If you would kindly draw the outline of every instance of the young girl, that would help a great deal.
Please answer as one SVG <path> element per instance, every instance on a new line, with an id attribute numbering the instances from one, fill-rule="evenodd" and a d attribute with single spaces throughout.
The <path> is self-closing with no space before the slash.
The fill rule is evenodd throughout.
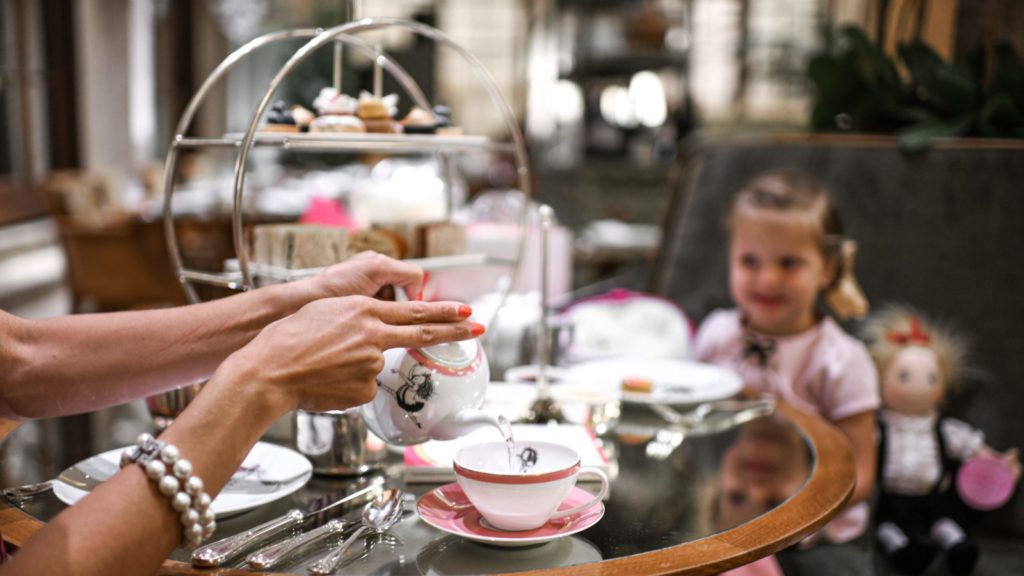
<path id="1" fill-rule="evenodd" d="M 822 185 L 813 179 L 792 171 L 774 171 L 755 178 L 738 192 L 728 212 L 730 290 L 736 309 L 714 311 L 700 326 L 695 349 L 698 360 L 733 368 L 743 377 L 747 393 L 770 394 L 802 410 L 817 413 L 836 424 L 851 440 L 857 468 L 856 487 L 847 509 L 816 536 L 835 543 L 850 541 L 864 533 L 868 520 L 867 499 L 871 493 L 876 470 L 875 413 L 880 403 L 876 372 L 866 347 L 841 329 L 834 321 L 819 312 L 818 299 L 823 295 L 831 307 L 848 315 L 864 315 L 867 305 L 852 276 L 853 244 L 844 238 L 838 211 Z M 866 553 L 839 564 L 861 574 L 870 558 Z"/>

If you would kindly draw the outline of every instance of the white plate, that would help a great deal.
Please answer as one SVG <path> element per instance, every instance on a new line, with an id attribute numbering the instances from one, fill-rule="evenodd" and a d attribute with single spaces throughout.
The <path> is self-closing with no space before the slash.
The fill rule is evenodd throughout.
<path id="1" fill-rule="evenodd" d="M 236 473 L 213 501 L 211 507 L 219 518 L 240 513 L 274 501 L 293 493 L 308 481 L 312 473 L 312 466 L 308 459 L 293 450 L 273 444 L 258 442 L 249 453 Z M 89 470 L 91 476 L 104 481 L 116 472 L 124 447 L 96 455 L 73 466 Z M 53 483 L 53 490 L 58 499 L 70 506 L 89 493 L 92 489 L 80 489 L 58 480 Z"/>
<path id="2" fill-rule="evenodd" d="M 686 405 L 718 400 L 735 395 L 742 389 L 742 380 L 735 372 L 713 365 L 682 360 L 649 358 L 612 358 L 581 363 L 571 367 L 567 379 L 579 385 L 593 386 L 602 390 L 620 390 L 622 401 L 643 404 L 665 404 Z M 652 383 L 651 393 L 622 391 L 622 383 L 625 378 L 649 379 Z"/>

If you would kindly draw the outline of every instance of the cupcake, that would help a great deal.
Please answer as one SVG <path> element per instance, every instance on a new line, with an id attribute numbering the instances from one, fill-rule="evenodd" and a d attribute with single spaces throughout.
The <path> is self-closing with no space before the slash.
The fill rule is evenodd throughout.
<path id="1" fill-rule="evenodd" d="M 365 124 L 358 117 L 351 115 L 325 115 L 314 118 L 309 127 L 310 132 L 334 132 L 363 133 L 367 131 Z"/>
<path id="2" fill-rule="evenodd" d="M 319 115 L 352 115 L 356 113 L 358 104 L 356 100 L 350 96 L 340 93 L 332 87 L 324 87 L 314 101 L 313 106 Z"/>
<path id="3" fill-rule="evenodd" d="M 381 99 L 375 97 L 364 91 L 360 93 L 356 113 L 366 126 L 367 132 L 376 133 L 396 133 L 396 126 L 393 119 L 398 98 L 396 94 L 389 95 Z"/>

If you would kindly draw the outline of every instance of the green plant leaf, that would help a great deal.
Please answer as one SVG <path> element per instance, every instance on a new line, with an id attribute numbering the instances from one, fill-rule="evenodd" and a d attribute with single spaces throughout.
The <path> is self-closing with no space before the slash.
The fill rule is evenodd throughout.
<path id="1" fill-rule="evenodd" d="M 928 44 L 918 41 L 901 44 L 898 51 L 910 74 L 914 87 L 914 95 L 921 101 L 939 111 L 955 115 L 959 115 L 975 109 L 975 88 L 969 68 L 956 66 L 946 63 Z"/>
<path id="2" fill-rule="evenodd" d="M 979 133 L 984 136 L 993 137 L 1014 137 L 1024 125 L 1024 114 L 1019 110 L 1010 96 L 1004 92 L 994 95 L 986 101 L 981 110 L 979 117 Z"/>
<path id="3" fill-rule="evenodd" d="M 950 119 L 931 118 L 923 121 L 901 130 L 896 133 L 899 145 L 905 152 L 918 152 L 929 148 L 936 140 L 967 135 L 974 121 L 974 112 L 969 113 Z"/>

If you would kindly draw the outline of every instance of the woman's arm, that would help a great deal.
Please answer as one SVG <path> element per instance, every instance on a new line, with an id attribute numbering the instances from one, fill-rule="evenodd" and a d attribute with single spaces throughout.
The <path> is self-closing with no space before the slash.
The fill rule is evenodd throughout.
<path id="1" fill-rule="evenodd" d="M 876 476 L 877 456 L 876 429 L 876 412 L 868 411 L 839 420 L 835 423 L 851 441 L 856 468 L 856 485 L 848 506 L 867 500 L 871 496 Z"/>
<path id="2" fill-rule="evenodd" d="M 214 496 L 225 485 L 263 431 L 280 416 L 293 408 L 338 409 L 366 403 L 376 392 L 375 377 L 383 365 L 382 350 L 402 346 L 423 346 L 444 341 L 468 339 L 481 331 L 479 325 L 464 321 L 466 308 L 455 303 L 383 302 L 363 297 L 322 299 L 308 305 L 294 315 L 270 325 L 249 344 L 228 358 L 216 371 L 195 401 L 174 422 L 160 438 L 179 447 L 183 457 L 192 461 L 194 473 L 204 481 L 207 492 Z M 58 516 L 25 545 L 0 572 L 32 574 L 152 574 L 180 540 L 182 529 L 167 497 L 160 495 L 139 465 L 130 465 Z"/>
<path id="3" fill-rule="evenodd" d="M 291 314 L 312 300 L 333 296 L 372 295 L 383 285 L 396 284 L 415 294 L 419 291 L 422 275 L 418 267 L 365 252 L 308 280 L 263 288 L 206 303 L 169 309 L 69 316 L 30 322 L 0 311 L 0 416 L 18 419 L 39 418 L 85 412 L 147 396 L 208 377 L 229 354 L 247 344 L 265 325 Z"/>

